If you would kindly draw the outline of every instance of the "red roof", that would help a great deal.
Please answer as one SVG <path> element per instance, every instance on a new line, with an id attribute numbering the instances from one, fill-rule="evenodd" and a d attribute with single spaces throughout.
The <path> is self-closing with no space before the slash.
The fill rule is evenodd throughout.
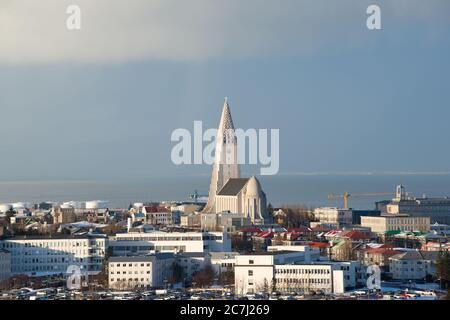
<path id="1" fill-rule="evenodd" d="M 304 226 L 299 226 L 301 227 L 294 228 L 290 228 L 286 231 L 291 232 L 295 232 L 299 233 L 310 232 L 313 230 L 308 227 Z"/>
<path id="2" fill-rule="evenodd" d="M 331 228 L 320 225 L 316 225 L 318 226 L 313 227 L 311 230 L 315 232 L 325 232 L 331 230 Z"/>
<path id="3" fill-rule="evenodd" d="M 240 232 L 247 233 L 260 233 L 263 231 L 259 228 L 253 227 L 255 228 L 249 228 L 241 229 Z"/>
<path id="4" fill-rule="evenodd" d="M 317 248 L 322 249 L 330 247 L 330 244 L 329 243 L 321 242 L 311 242 L 307 244 L 309 245 L 308 246 L 312 247 L 313 248 Z"/>
<path id="5" fill-rule="evenodd" d="M 258 234 L 258 237 L 265 238 L 272 238 L 274 234 L 273 232 L 262 232 L 264 233 Z"/>
<path id="6" fill-rule="evenodd" d="M 390 254 L 392 255 L 397 254 L 402 252 L 395 250 L 392 249 L 394 248 L 385 248 L 382 247 L 378 248 L 372 248 L 365 250 L 367 253 L 380 254 Z"/>
<path id="7" fill-rule="evenodd" d="M 352 230 L 354 231 L 349 231 L 344 233 L 343 236 L 351 239 L 370 239 L 371 237 L 366 233 L 360 231 Z"/>

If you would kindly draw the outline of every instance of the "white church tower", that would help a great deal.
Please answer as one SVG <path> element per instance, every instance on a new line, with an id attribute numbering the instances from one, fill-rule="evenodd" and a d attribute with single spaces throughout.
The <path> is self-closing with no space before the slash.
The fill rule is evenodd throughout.
<path id="1" fill-rule="evenodd" d="M 215 159 L 213 166 L 208 201 L 202 213 L 216 213 L 216 196 L 218 192 L 230 178 L 239 178 L 240 174 L 237 151 L 237 139 L 235 134 L 233 122 L 231 116 L 227 98 L 225 98 L 221 117 L 216 138 Z"/>

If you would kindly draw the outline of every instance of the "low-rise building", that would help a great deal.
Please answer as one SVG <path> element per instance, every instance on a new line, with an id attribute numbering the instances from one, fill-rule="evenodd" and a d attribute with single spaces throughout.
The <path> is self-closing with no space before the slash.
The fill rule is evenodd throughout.
<path id="1" fill-rule="evenodd" d="M 222 212 L 222 213 L 213 214 L 207 213 L 201 214 L 201 230 L 221 231 L 228 232 L 233 232 L 240 228 L 253 225 L 251 219 L 247 216 L 243 214 L 229 213 Z"/>
<path id="2" fill-rule="evenodd" d="M 80 267 L 82 273 L 92 274 L 96 274 L 102 271 L 106 248 L 106 238 L 104 235 L 88 234 L 83 235 L 74 235 L 68 236 L 62 235 L 49 237 L 37 236 L 24 236 L 7 238 L 0 241 L 0 249 L 5 249 L 11 253 L 11 274 L 25 274 L 29 276 L 40 276 L 60 274 L 65 274 L 69 266 L 74 265 Z"/>
<path id="3" fill-rule="evenodd" d="M 235 252 L 211 252 L 209 253 L 210 257 L 211 265 L 215 271 L 218 275 L 223 272 L 230 272 L 234 270 L 235 261 L 235 257 L 239 255 L 239 253 Z"/>
<path id="4" fill-rule="evenodd" d="M 390 263 L 389 258 L 397 254 L 401 254 L 401 251 L 396 250 L 392 247 L 386 246 L 380 246 L 382 247 L 370 248 L 362 249 L 357 251 L 357 254 L 360 261 L 364 266 L 369 266 L 375 264 L 379 266 L 382 272 L 387 273 L 389 272 L 389 267 Z"/>
<path id="5" fill-rule="evenodd" d="M 439 252 L 433 251 L 428 251 L 411 250 L 400 253 L 389 258 L 390 264 L 390 271 L 393 279 L 398 280 L 425 280 L 429 276 L 434 276 L 436 272 L 435 265 L 438 258 Z"/>
<path id="6" fill-rule="evenodd" d="M 120 256 L 133 255 L 141 255 L 156 252 L 170 252 L 174 253 L 187 252 L 203 252 L 207 251 L 218 252 L 226 252 L 231 251 L 231 242 L 227 234 L 222 232 L 167 232 L 151 230 L 147 232 L 136 232 L 120 233 L 109 239 L 109 246 L 112 250 L 114 255 Z"/>
<path id="7" fill-rule="evenodd" d="M 180 225 L 184 227 L 196 228 L 200 228 L 201 224 L 201 214 L 199 213 L 193 212 L 195 213 L 189 213 L 181 214 L 180 217 Z"/>
<path id="8" fill-rule="evenodd" d="M 175 260 L 174 255 L 169 253 L 159 253 L 154 255 L 142 256 L 110 257 L 108 261 L 108 283 L 110 288 L 121 290 L 125 290 L 137 288 L 161 288 L 165 286 L 172 275 L 172 267 Z"/>
<path id="9" fill-rule="evenodd" d="M 208 253 L 198 252 L 187 252 L 183 253 L 178 253 L 176 256 L 176 263 L 182 268 L 183 272 L 184 282 L 189 282 L 193 279 L 194 274 L 204 269 L 206 266 L 211 264 L 211 258 Z"/>
<path id="10" fill-rule="evenodd" d="M 379 234 L 383 234 L 389 231 L 413 231 L 428 232 L 430 229 L 430 218 L 426 217 L 402 215 L 398 214 L 399 215 L 383 215 L 378 217 L 366 216 L 361 216 L 361 225 L 365 227 L 369 227 L 372 232 Z"/>
<path id="11" fill-rule="evenodd" d="M 352 225 L 352 209 L 347 209 L 331 207 L 322 207 L 314 209 L 314 216 L 316 220 L 319 220 L 320 224 L 329 225 L 334 227 L 339 228 Z"/>
<path id="12" fill-rule="evenodd" d="M 343 293 L 346 289 L 353 288 L 358 285 L 363 283 L 364 272 L 361 272 L 359 263 L 354 261 L 348 262 L 317 262 L 305 263 L 303 254 L 280 252 L 272 252 L 271 254 L 253 255 L 242 255 L 236 257 L 235 268 L 235 288 L 236 294 L 241 295 L 250 293 L 279 291 L 280 292 L 287 292 L 308 293 L 312 292 L 335 293 Z"/>

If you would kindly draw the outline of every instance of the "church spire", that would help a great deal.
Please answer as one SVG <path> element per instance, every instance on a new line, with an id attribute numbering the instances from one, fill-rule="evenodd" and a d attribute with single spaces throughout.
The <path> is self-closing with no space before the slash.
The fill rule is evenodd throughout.
<path id="1" fill-rule="evenodd" d="M 218 135 L 221 134 L 225 137 L 226 130 L 230 130 L 228 129 L 234 130 L 234 126 L 231 115 L 230 110 L 228 103 L 228 99 L 229 98 L 225 97 L 222 112 L 221 118 L 219 124 L 218 131 Z"/>
<path id="2" fill-rule="evenodd" d="M 239 165 L 237 159 L 237 141 L 234 130 L 234 126 L 231 115 L 228 100 L 225 96 L 225 98 L 216 139 L 215 160 L 213 165 L 209 195 L 207 204 L 202 212 L 209 213 L 215 213 L 215 199 L 218 192 L 230 178 L 239 178 L 240 174 Z M 232 159 L 227 159 L 227 153 L 232 154 Z"/>

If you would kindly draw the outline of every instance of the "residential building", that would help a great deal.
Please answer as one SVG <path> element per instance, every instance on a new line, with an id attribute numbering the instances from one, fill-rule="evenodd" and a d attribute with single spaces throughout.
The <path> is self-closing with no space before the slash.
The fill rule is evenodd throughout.
<path id="1" fill-rule="evenodd" d="M 75 210 L 73 207 L 65 208 L 61 207 L 57 206 L 59 207 L 54 207 L 51 209 L 51 213 L 53 217 L 54 221 L 54 223 L 59 224 L 64 224 L 71 223 L 76 221 L 76 217 Z"/>
<path id="2" fill-rule="evenodd" d="M 201 224 L 201 216 L 203 216 L 199 213 L 189 213 L 187 214 L 181 214 L 180 219 L 180 224 L 182 227 L 199 228 L 200 228 Z"/>
<path id="3" fill-rule="evenodd" d="M 393 279 L 398 280 L 425 280 L 429 276 L 433 276 L 436 272 L 435 265 L 438 258 L 439 252 L 435 251 L 429 251 L 409 250 L 393 256 L 389 258 L 390 264 L 390 271 Z"/>
<path id="4" fill-rule="evenodd" d="M 158 253 L 153 255 L 141 256 L 110 257 L 108 261 L 108 283 L 110 288 L 126 290 L 126 289 L 143 288 L 161 288 L 165 286 L 172 275 L 172 269 L 175 259 L 173 254 L 167 253 Z"/>
<path id="5" fill-rule="evenodd" d="M 88 234 L 83 235 L 59 236 L 46 237 L 40 236 L 25 236 L 6 238 L 0 241 L 0 249 L 7 249 L 11 254 L 11 274 L 25 274 L 31 276 L 39 276 L 61 274 L 65 274 L 67 269 L 71 265 L 75 265 L 80 267 L 82 273 L 92 274 L 96 274 L 102 271 L 106 248 L 106 239 L 105 235 Z"/>
<path id="6" fill-rule="evenodd" d="M 383 245 L 379 247 L 371 247 L 363 249 L 357 251 L 357 255 L 361 263 L 365 266 L 369 266 L 374 264 L 379 266 L 382 272 L 387 273 L 390 271 L 389 267 L 390 263 L 389 258 L 397 254 L 401 254 L 401 251 L 396 250 L 392 247 Z"/>
<path id="7" fill-rule="evenodd" d="M 320 224 L 329 225 L 339 228 L 352 225 L 352 209 L 347 209 L 331 207 L 322 207 L 314 209 L 314 216 L 316 220 L 319 220 Z"/>
<path id="8" fill-rule="evenodd" d="M 388 231 L 413 231 L 428 232 L 430 229 L 430 218 L 428 217 L 402 215 L 399 214 L 395 215 L 383 215 L 378 217 L 366 216 L 361 217 L 361 225 L 365 227 L 369 227 L 371 231 L 378 234 L 382 234 Z"/>
<path id="9" fill-rule="evenodd" d="M 246 226 L 251 226 L 252 224 L 251 218 L 244 214 L 226 213 L 222 212 L 222 213 L 213 214 L 205 213 L 201 213 L 201 229 L 204 230 L 231 232 Z"/>

